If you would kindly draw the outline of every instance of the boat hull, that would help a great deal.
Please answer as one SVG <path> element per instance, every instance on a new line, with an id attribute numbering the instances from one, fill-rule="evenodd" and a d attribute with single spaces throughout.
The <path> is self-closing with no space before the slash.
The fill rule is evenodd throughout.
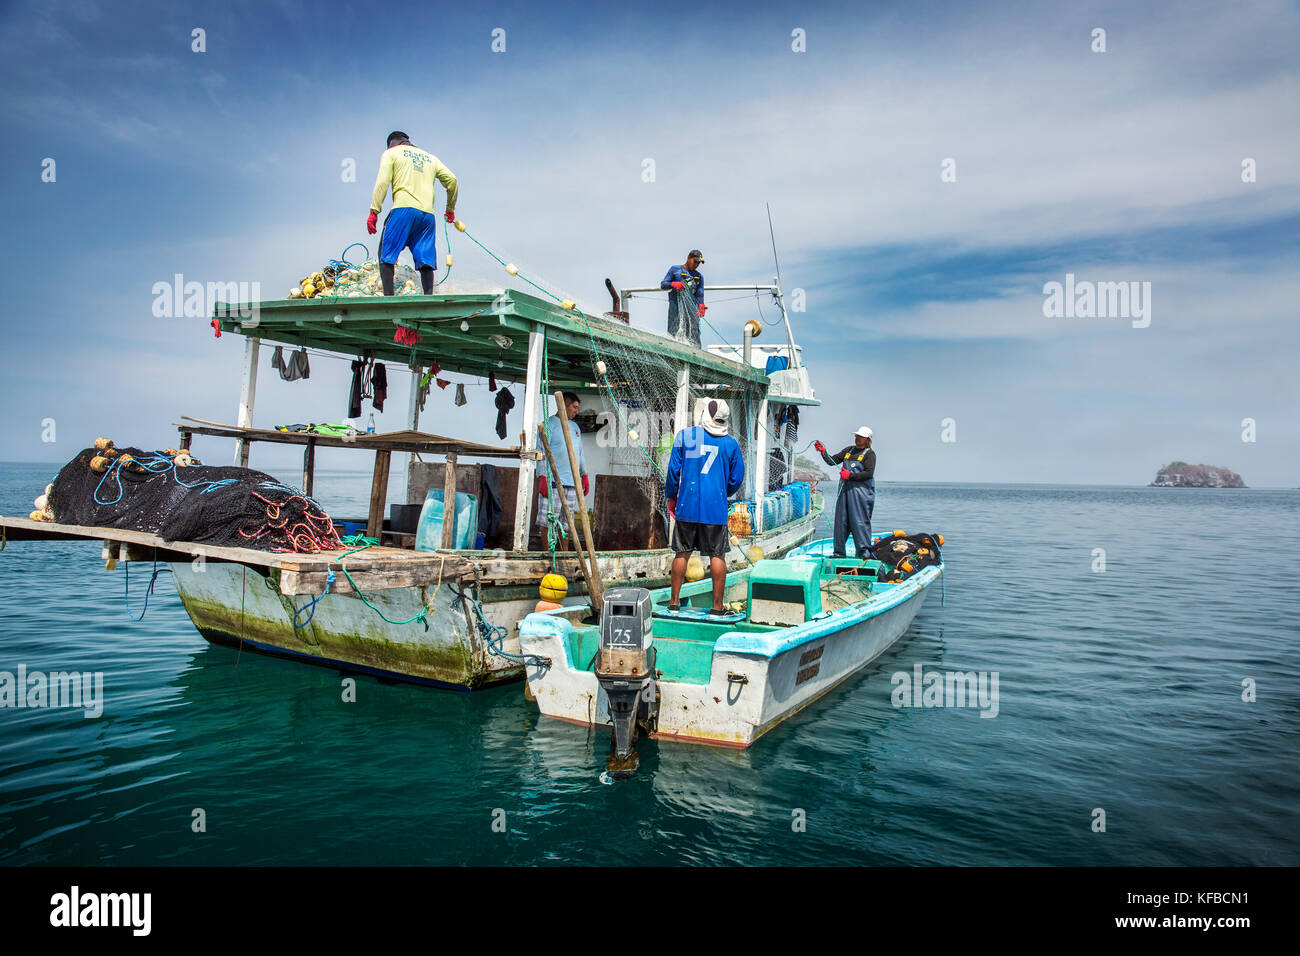
<path id="1" fill-rule="evenodd" d="M 521 663 L 493 653 L 481 634 L 475 614 L 456 599 L 456 590 L 447 584 L 366 591 L 366 597 L 389 621 L 364 604 L 352 590 L 329 591 L 307 610 L 311 597 L 284 595 L 276 585 L 275 576 L 253 566 L 210 561 L 198 564 L 172 563 L 173 577 L 181 601 L 199 633 L 208 641 L 352 672 L 454 689 L 479 689 L 525 678 Z M 467 595 L 479 601 L 487 624 L 506 629 L 498 650 L 519 655 L 519 624 L 537 605 L 536 587 L 466 586 Z M 653 588 L 666 585 L 672 554 L 662 551 L 603 553 L 599 562 L 606 587 L 628 584 Z M 817 511 L 759 537 L 757 541 L 773 556 L 789 552 L 810 540 L 821 511 Z M 586 604 L 581 582 L 574 582 L 568 604 Z M 428 629 L 421 622 L 405 623 L 429 605 Z M 510 553 L 490 559 L 494 568 L 512 560 Z M 456 552 L 473 559 L 472 552 Z"/>
<path id="2" fill-rule="evenodd" d="M 938 566 L 925 569 L 884 597 L 878 607 L 866 607 L 837 621 L 813 622 L 784 634 L 733 634 L 717 639 L 708 684 L 659 681 L 660 706 L 655 737 L 734 747 L 749 747 L 760 737 L 872 663 L 905 634 L 943 568 Z M 566 658 L 565 620 L 540 613 L 530 618 L 520 642 L 525 652 L 564 662 L 563 666 L 527 667 L 529 688 L 542 714 L 578 724 L 601 726 L 608 722 L 607 703 L 594 674 Z"/>

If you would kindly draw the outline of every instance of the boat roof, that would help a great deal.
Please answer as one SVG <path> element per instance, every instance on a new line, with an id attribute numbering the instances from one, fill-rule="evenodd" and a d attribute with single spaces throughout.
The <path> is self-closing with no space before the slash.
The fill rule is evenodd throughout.
<path id="1" fill-rule="evenodd" d="M 764 370 L 607 318 L 571 310 L 514 289 L 499 292 L 353 297 L 323 297 L 238 304 L 215 303 L 214 317 L 221 320 L 223 329 L 270 342 L 360 356 L 367 352 L 380 359 L 406 365 L 436 365 L 454 372 L 515 382 L 525 381 L 528 359 L 528 332 L 545 329 L 549 361 L 550 385 L 584 387 L 596 383 L 591 360 L 591 343 L 624 351 L 630 346 L 701 375 L 698 383 L 765 391 L 770 381 Z M 417 330 L 423 338 L 413 347 L 392 340 L 398 325 Z M 489 336 L 504 335 L 510 342 L 504 347 Z"/>

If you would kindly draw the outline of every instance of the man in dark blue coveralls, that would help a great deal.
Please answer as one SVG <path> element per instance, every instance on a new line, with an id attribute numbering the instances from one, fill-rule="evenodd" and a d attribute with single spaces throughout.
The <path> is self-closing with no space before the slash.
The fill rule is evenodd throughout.
<path id="1" fill-rule="evenodd" d="M 697 267 L 703 263 L 702 253 L 697 249 L 692 249 L 683 265 L 671 267 L 661 283 L 661 289 L 670 291 L 667 329 L 669 336 L 678 337 L 679 329 L 684 337 L 697 348 L 701 347 L 701 338 L 698 317 L 702 317 L 708 309 L 703 300 L 703 278 Z M 693 303 L 695 310 L 693 315 L 690 308 Z"/>
<path id="2" fill-rule="evenodd" d="M 855 432 L 854 443 L 831 457 L 820 440 L 813 444 L 827 464 L 840 466 L 840 483 L 833 524 L 833 557 L 845 557 L 846 537 L 851 533 L 855 543 L 857 558 L 869 558 L 872 543 L 871 518 L 875 497 L 874 474 L 876 455 L 871 446 L 872 430 L 864 425 Z"/>

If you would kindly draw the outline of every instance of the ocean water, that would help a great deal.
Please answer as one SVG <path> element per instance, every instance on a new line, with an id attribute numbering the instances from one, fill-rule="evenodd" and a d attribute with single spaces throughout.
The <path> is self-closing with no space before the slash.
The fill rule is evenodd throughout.
<path id="1" fill-rule="evenodd" d="M 517 685 L 474 693 L 436 691 L 358 677 L 356 703 L 343 703 L 339 673 L 208 645 L 193 629 L 164 573 L 141 623 L 126 616 L 123 569 L 104 571 L 97 544 L 11 542 L 0 555 L 0 670 L 103 672 L 103 716 L 88 719 L 76 710 L 0 708 L 0 864 L 864 864 L 1295 865 L 1300 862 L 1300 632 L 1296 580 L 1300 535 L 1300 491 L 881 484 L 875 510 L 876 529 L 936 530 L 947 536 L 945 600 L 936 586 L 908 633 L 878 662 L 743 752 L 646 740 L 637 777 L 610 785 L 600 779 L 609 735 L 540 718 Z M 892 674 L 924 670 L 990 672 L 1000 678 L 996 718 L 969 707 L 899 708 L 891 704 Z M 24 514 L 55 468 L 0 464 L 0 514 Z M 361 513 L 369 476 L 323 473 L 317 486 L 332 513 Z M 148 574 L 137 564 L 131 574 L 131 609 L 139 615 Z M 200 809 L 207 830 L 193 830 Z"/>

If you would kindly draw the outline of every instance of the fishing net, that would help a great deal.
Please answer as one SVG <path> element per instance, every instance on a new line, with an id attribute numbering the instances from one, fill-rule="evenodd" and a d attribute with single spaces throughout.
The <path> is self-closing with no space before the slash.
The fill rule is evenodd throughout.
<path id="1" fill-rule="evenodd" d="M 353 265 L 345 260 L 333 260 L 321 270 L 304 277 L 288 294 L 288 299 L 343 297 L 382 296 L 383 290 L 377 260 L 369 259 L 358 265 Z M 395 266 L 394 281 L 394 291 L 396 295 L 411 295 L 422 294 L 422 288 L 418 272 L 407 263 L 400 262 Z"/>
<path id="2" fill-rule="evenodd" d="M 745 462 L 751 462 L 750 448 L 755 436 L 754 415 L 761 400 L 761 387 L 722 373 L 707 373 L 697 367 L 691 369 L 685 421 L 676 421 L 680 367 L 663 356 L 642 346 L 611 341 L 589 342 L 589 362 L 605 402 L 598 406 L 596 443 L 610 452 L 610 474 L 632 478 L 645 507 L 629 509 L 634 513 L 656 513 L 659 521 L 657 546 L 667 546 L 668 515 L 663 490 L 675 432 L 698 423 L 701 404 L 711 398 L 725 399 L 731 408 L 730 433 L 739 443 Z M 687 298 L 679 304 L 684 321 L 695 317 L 694 303 Z M 746 474 L 746 483 L 736 498 L 752 498 L 752 474 Z M 747 517 L 752 518 L 753 505 L 741 505 Z M 681 338 L 684 330 L 679 326 L 677 337 Z"/>
<path id="3" fill-rule="evenodd" d="M 252 548 L 265 551 L 308 552 L 337 549 L 342 547 L 330 518 L 316 501 L 264 473 L 237 466 L 177 465 L 178 454 L 124 447 L 111 455 L 88 447 L 60 470 L 48 498 L 54 520 L 65 524 L 133 530 L 157 534 L 165 540 Z"/>
<path id="4" fill-rule="evenodd" d="M 879 539 L 871 550 L 872 557 L 893 569 L 885 578 L 890 581 L 904 580 L 921 569 L 942 562 L 940 548 L 943 543 L 943 535 L 920 533 L 908 535 L 896 530 L 891 537 Z"/>

